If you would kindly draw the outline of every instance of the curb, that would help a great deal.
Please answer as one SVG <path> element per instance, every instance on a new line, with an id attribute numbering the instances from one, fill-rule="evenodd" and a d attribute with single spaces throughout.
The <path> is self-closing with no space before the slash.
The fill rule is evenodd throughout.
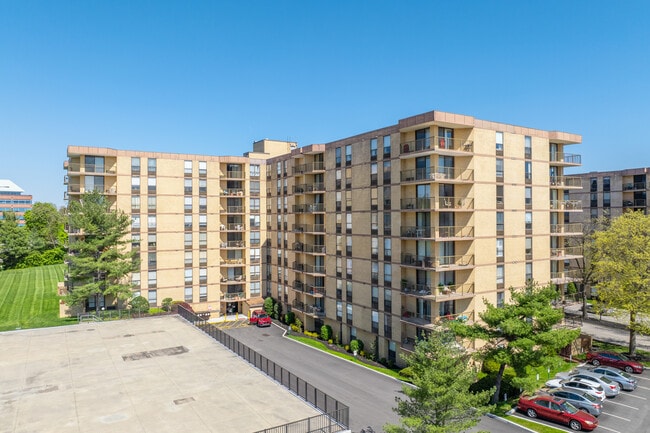
<path id="1" fill-rule="evenodd" d="M 489 413 L 485 415 L 493 419 L 506 423 L 510 425 L 515 426 L 525 431 L 532 433 L 537 433 L 536 431 L 523 426 L 519 424 L 498 416 L 491 413 Z M 539 423 L 541 424 L 539 425 L 545 425 L 543 424 Z"/>

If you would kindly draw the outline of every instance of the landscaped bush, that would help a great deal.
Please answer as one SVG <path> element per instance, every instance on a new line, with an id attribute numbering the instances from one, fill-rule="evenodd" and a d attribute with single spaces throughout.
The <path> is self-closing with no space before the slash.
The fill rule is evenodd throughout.
<path id="1" fill-rule="evenodd" d="M 285 315 L 285 323 L 290 324 L 288 325 L 294 324 L 295 320 L 295 313 L 291 312 L 287 312 Z"/>
<path id="2" fill-rule="evenodd" d="M 132 298 L 130 302 L 131 307 L 133 312 L 134 311 L 143 312 L 148 312 L 150 307 L 149 304 L 148 300 L 142 296 L 137 296 L 133 298 Z"/>
<path id="3" fill-rule="evenodd" d="M 364 345 L 362 341 L 358 339 L 355 339 L 350 342 L 350 349 L 352 352 L 356 352 L 359 353 L 363 350 L 364 346 Z"/>
<path id="4" fill-rule="evenodd" d="M 320 330 L 320 338 L 327 341 L 331 340 L 332 336 L 332 329 L 330 325 L 323 325 Z"/>
<path id="5" fill-rule="evenodd" d="M 412 378 L 413 374 L 411 367 L 406 367 L 402 369 L 401 369 L 399 373 L 402 376 L 406 378 Z"/>
<path id="6" fill-rule="evenodd" d="M 263 308 L 266 313 L 270 316 L 272 317 L 273 316 L 275 301 L 272 297 L 268 296 L 264 301 L 264 305 Z"/>
<path id="7" fill-rule="evenodd" d="M 152 315 L 161 314 L 166 311 L 162 308 L 157 307 L 153 307 L 149 309 L 149 314 Z"/>
<path id="8" fill-rule="evenodd" d="M 179 304 L 181 306 L 185 309 L 192 313 L 194 313 L 194 311 L 190 304 L 186 302 L 182 301 L 172 301 L 171 308 L 173 313 L 178 313 L 178 308 Z"/>
<path id="9" fill-rule="evenodd" d="M 273 307 L 273 312 L 272 317 L 277 320 L 281 320 L 280 319 L 282 316 L 282 304 L 278 302 L 279 303 L 275 303 Z"/>
<path id="10" fill-rule="evenodd" d="M 172 306 L 173 300 L 174 299 L 167 297 L 169 298 L 164 298 L 162 301 L 162 309 L 166 312 L 170 311 Z"/>

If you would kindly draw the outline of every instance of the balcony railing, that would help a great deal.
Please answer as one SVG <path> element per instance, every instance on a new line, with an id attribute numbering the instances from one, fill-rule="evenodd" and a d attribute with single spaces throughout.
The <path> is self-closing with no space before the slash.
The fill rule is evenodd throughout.
<path id="1" fill-rule="evenodd" d="M 400 203 L 402 210 L 452 210 L 472 210 L 474 207 L 474 199 L 467 197 L 456 197 L 451 196 L 447 197 L 427 197 L 409 198 L 401 199 Z"/>
<path id="2" fill-rule="evenodd" d="M 442 256 L 437 257 L 414 255 L 405 252 L 402 256 L 401 264 L 403 265 L 424 268 L 439 269 L 454 266 L 460 267 L 471 266 L 474 264 L 474 254 Z"/>
<path id="3" fill-rule="evenodd" d="M 401 236 L 404 237 L 427 238 L 469 238 L 474 236 L 474 226 L 440 226 L 434 227 L 424 226 L 407 226 L 401 228 Z"/>
<path id="4" fill-rule="evenodd" d="M 474 310 L 459 313 L 451 314 L 435 315 L 435 316 L 419 313 L 409 310 L 403 311 L 401 321 L 430 329 L 434 329 L 438 326 L 442 325 L 446 321 L 451 321 L 455 320 L 470 323 L 470 324 L 474 322 Z M 413 338 L 407 338 L 404 340 L 406 344 L 415 342 Z"/>
<path id="5" fill-rule="evenodd" d="M 293 168 L 293 174 L 307 174 L 316 171 L 325 171 L 325 165 L 323 161 L 316 161 L 316 162 L 298 165 Z"/>
<path id="6" fill-rule="evenodd" d="M 582 188 L 582 180 L 580 177 L 572 176 L 551 176 L 549 180 L 551 186 L 554 187 L 577 188 Z"/>
<path id="7" fill-rule="evenodd" d="M 100 174 L 115 174 L 116 172 L 114 167 L 108 167 L 104 165 L 88 164 L 72 163 L 68 162 L 66 166 L 64 163 L 64 168 L 67 168 L 67 172 L 91 173 Z"/>
<path id="8" fill-rule="evenodd" d="M 293 192 L 297 194 L 309 193 L 314 192 L 325 192 L 325 183 L 314 183 L 312 184 L 302 184 L 293 186 Z"/>
<path id="9" fill-rule="evenodd" d="M 225 188 L 227 189 L 222 189 L 222 191 L 221 195 L 224 196 L 244 196 L 245 194 L 245 190 L 241 188 Z"/>
<path id="10" fill-rule="evenodd" d="M 644 182 L 635 182 L 631 183 L 626 183 L 622 186 L 624 191 L 639 190 L 646 190 L 647 188 L 646 183 Z"/>
<path id="11" fill-rule="evenodd" d="M 561 163 L 567 165 L 581 165 L 581 155 L 577 154 L 572 154 L 561 152 L 550 152 L 550 162 L 555 163 Z"/>
<path id="12" fill-rule="evenodd" d="M 423 152 L 435 150 L 436 151 L 454 151 L 470 153 L 473 151 L 473 142 L 469 140 L 463 139 L 440 137 L 438 136 L 406 142 L 401 145 L 401 154 L 405 154 Z"/>
<path id="13" fill-rule="evenodd" d="M 226 177 L 232 179 L 243 179 L 244 177 L 244 171 L 242 170 L 228 170 L 226 173 Z"/>
<path id="14" fill-rule="evenodd" d="M 578 211 L 582 211 L 582 205 L 580 200 L 550 200 L 550 209 L 553 210 Z"/>
<path id="15" fill-rule="evenodd" d="M 551 272 L 551 280 L 553 283 L 560 284 L 566 283 L 578 280 L 582 277 L 579 270 L 566 270 L 559 272 Z"/>
<path id="16" fill-rule="evenodd" d="M 435 297 L 437 300 L 440 296 L 443 300 L 461 298 L 474 295 L 474 283 L 469 283 L 456 285 L 456 284 L 439 285 L 417 284 L 413 284 L 407 280 L 402 281 L 401 292 L 407 295 L 419 297 Z"/>
<path id="17" fill-rule="evenodd" d="M 243 292 L 223 293 L 222 293 L 220 297 L 220 301 L 225 302 L 229 302 L 242 301 L 246 300 L 246 293 L 242 291 Z"/>
<path id="18" fill-rule="evenodd" d="M 472 169 L 465 169 L 450 167 L 440 167 L 436 168 L 420 168 L 400 171 L 400 180 L 403 182 L 428 180 L 435 181 L 451 180 L 456 181 L 472 181 L 474 177 L 474 173 Z"/>
<path id="19" fill-rule="evenodd" d="M 552 234 L 582 234 L 582 223 L 568 223 L 566 224 L 551 224 L 550 229 Z"/>
<path id="20" fill-rule="evenodd" d="M 293 205 L 293 212 L 298 213 L 306 213 L 321 212 L 325 212 L 325 203 L 310 203 L 308 204 L 303 204 Z"/>
<path id="21" fill-rule="evenodd" d="M 623 203 L 623 207 L 646 207 L 647 200 L 643 199 L 635 199 L 633 200 L 624 200 Z"/>
<path id="22" fill-rule="evenodd" d="M 294 232 L 303 233 L 301 232 L 317 233 L 321 233 L 325 231 L 325 227 L 324 224 L 294 224 L 292 228 Z"/>
<path id="23" fill-rule="evenodd" d="M 564 258 L 567 256 L 582 256 L 583 252 L 582 247 L 578 246 L 574 246 L 570 247 L 556 248 L 551 248 L 551 258 Z"/>

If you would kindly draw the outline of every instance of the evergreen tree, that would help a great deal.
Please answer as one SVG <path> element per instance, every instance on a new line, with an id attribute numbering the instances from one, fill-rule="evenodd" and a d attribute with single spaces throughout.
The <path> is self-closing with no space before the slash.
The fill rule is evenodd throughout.
<path id="1" fill-rule="evenodd" d="M 425 339 L 418 342 L 414 353 L 403 357 L 412 373 L 414 387 L 403 385 L 403 392 L 407 398 L 396 397 L 397 407 L 393 410 L 400 415 L 401 425 L 384 425 L 386 433 L 454 433 L 464 431 L 477 424 L 483 414 L 487 413 L 491 408 L 488 404 L 492 390 L 472 393 L 469 388 L 477 379 L 477 371 L 470 367 L 470 356 L 455 341 L 453 335 L 446 333 L 432 333 Z"/>
<path id="2" fill-rule="evenodd" d="M 19 227 L 17 217 L 13 212 L 7 211 L 3 213 L 3 219 L 0 220 L 0 269 L 12 269 L 18 267 L 22 262 L 30 253 L 30 244 L 27 230 L 23 227 Z"/>
<path id="3" fill-rule="evenodd" d="M 69 225 L 78 235 L 70 238 L 68 259 L 69 265 L 69 280 L 72 284 L 72 289 L 66 298 L 67 305 L 76 305 L 84 303 L 89 297 L 94 296 L 96 308 L 100 308 L 98 300 L 100 295 L 111 297 L 116 300 L 125 300 L 131 297 L 131 283 L 124 280 L 127 274 L 139 269 L 139 262 L 134 252 L 129 251 L 127 246 L 130 220 L 127 214 L 110 209 L 110 202 L 99 192 L 91 192 L 83 195 L 80 201 L 72 201 L 69 206 Z"/>
<path id="4" fill-rule="evenodd" d="M 556 327 L 563 320 L 563 312 L 553 307 L 551 302 L 556 296 L 555 290 L 550 286 L 540 288 L 532 283 L 522 290 L 511 290 L 512 302 L 500 307 L 495 306 L 486 301 L 486 311 L 479 314 L 481 321 L 471 324 L 454 321 L 449 324 L 457 335 L 475 340 L 480 340 L 483 344 L 480 353 L 484 359 L 491 359 L 499 364 L 499 370 L 496 376 L 495 391 L 492 400 L 493 404 L 498 401 L 501 383 L 506 366 L 512 367 L 516 373 L 512 384 L 523 389 L 529 389 L 534 385 L 527 377 L 526 367 L 548 365 L 552 357 L 556 356 L 559 350 L 565 347 L 578 337 L 580 331 Z"/>
<path id="5" fill-rule="evenodd" d="M 646 333 L 650 332 L 647 325 L 638 321 L 639 313 L 650 314 L 650 216 L 645 215 L 641 212 L 628 212 L 613 220 L 609 228 L 595 234 L 595 271 L 599 298 L 606 306 L 623 309 L 629 313 L 629 353 L 634 356 L 636 352 L 636 334 L 640 331 Z"/>

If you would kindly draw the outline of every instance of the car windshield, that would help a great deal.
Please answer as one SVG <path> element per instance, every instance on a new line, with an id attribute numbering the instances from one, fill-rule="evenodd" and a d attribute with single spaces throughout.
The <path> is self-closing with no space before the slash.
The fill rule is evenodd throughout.
<path id="1" fill-rule="evenodd" d="M 599 401 L 599 399 L 598 399 L 592 395 L 588 393 L 583 393 L 582 396 L 591 402 L 594 403 Z"/>
<path id="2" fill-rule="evenodd" d="M 259 314 L 258 317 L 258 319 L 260 319 L 268 317 L 268 315 L 266 314 Z"/>
<path id="3" fill-rule="evenodd" d="M 566 401 L 565 400 L 562 404 L 561 402 L 561 406 L 567 413 L 574 414 L 579 411 L 578 410 L 578 409 L 570 403 Z"/>
<path id="4" fill-rule="evenodd" d="M 613 383 L 613 381 L 608 378 L 604 376 L 602 376 L 598 379 L 600 380 L 608 385 L 614 384 Z"/>
<path id="5" fill-rule="evenodd" d="M 627 379 L 632 379 L 632 376 L 625 372 L 621 371 L 622 372 L 615 372 L 619 375 Z"/>

